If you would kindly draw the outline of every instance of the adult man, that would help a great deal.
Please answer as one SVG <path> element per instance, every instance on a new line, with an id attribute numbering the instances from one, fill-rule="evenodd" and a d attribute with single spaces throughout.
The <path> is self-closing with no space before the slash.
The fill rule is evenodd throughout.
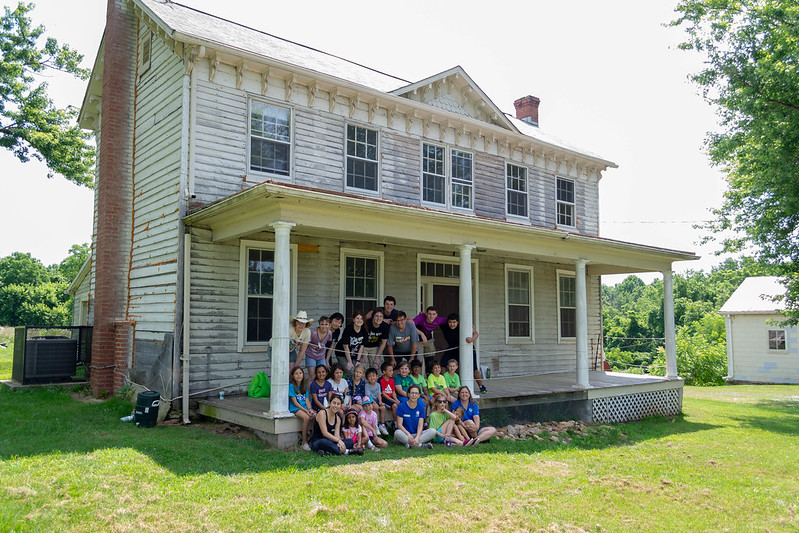
<path id="1" fill-rule="evenodd" d="M 421 350 L 424 355 L 425 363 L 425 368 L 431 368 L 431 363 L 435 360 L 439 360 L 435 355 L 436 350 L 433 338 L 433 332 L 442 325 L 447 323 L 447 319 L 443 317 L 438 317 L 437 309 L 433 306 L 429 306 L 424 313 L 419 313 L 413 320 L 420 337 L 421 345 Z"/>
<path id="2" fill-rule="evenodd" d="M 371 312 L 371 319 L 367 324 L 368 331 L 365 338 L 363 352 L 367 362 L 367 368 L 371 367 L 378 368 L 380 363 L 380 359 L 385 350 L 389 335 L 390 326 L 384 322 L 383 309 L 377 308 Z"/>
<path id="3" fill-rule="evenodd" d="M 414 324 L 408 323 L 406 313 L 398 310 L 395 323 L 390 326 L 387 347 L 387 352 L 391 359 L 391 364 L 397 366 L 396 356 L 400 357 L 405 356 L 411 359 L 416 358 L 417 345 L 419 341 L 418 332 Z"/>
<path id="4" fill-rule="evenodd" d="M 396 321 L 397 312 L 396 305 L 396 299 L 392 296 L 385 296 L 384 301 L 383 300 L 384 305 L 382 309 L 384 318 L 383 319 L 384 323 L 389 326 Z M 374 311 L 369 311 L 365 317 L 367 321 L 371 319 Z"/>

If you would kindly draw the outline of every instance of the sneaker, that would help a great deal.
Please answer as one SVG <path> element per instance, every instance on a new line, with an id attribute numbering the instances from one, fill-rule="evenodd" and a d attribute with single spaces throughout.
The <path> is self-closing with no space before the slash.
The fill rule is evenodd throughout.
<path id="1" fill-rule="evenodd" d="M 379 424 L 378 429 L 378 433 L 381 435 L 388 435 L 388 432 L 385 426 L 385 424 Z"/>
<path id="2" fill-rule="evenodd" d="M 423 443 L 419 445 L 419 447 L 427 449 L 433 449 L 433 444 L 431 443 Z"/>
<path id="3" fill-rule="evenodd" d="M 305 451 L 311 451 L 311 449 L 308 443 L 306 443 L 302 445 L 302 449 Z"/>
<path id="4" fill-rule="evenodd" d="M 405 443 L 405 445 L 406 449 L 410 449 L 411 445 L 409 443 Z"/>
<path id="5" fill-rule="evenodd" d="M 451 447 L 452 445 L 451 439 L 447 438 L 444 442 L 444 445 L 448 447 Z"/>
<path id="6" fill-rule="evenodd" d="M 488 392 L 485 386 L 483 385 L 481 385 L 480 388 L 480 393 L 482 394 L 486 394 Z"/>
<path id="7" fill-rule="evenodd" d="M 319 457 L 324 457 L 326 454 L 326 452 L 320 449 L 321 450 L 317 450 L 317 455 L 321 456 Z"/>
<path id="8" fill-rule="evenodd" d="M 478 442 L 476 438 L 472 438 L 464 445 L 467 446 L 472 446 L 476 444 Z"/>
<path id="9" fill-rule="evenodd" d="M 350 452 L 350 454 L 358 455 L 362 455 L 364 454 L 364 450 L 363 448 L 359 446 L 355 446 Z"/>

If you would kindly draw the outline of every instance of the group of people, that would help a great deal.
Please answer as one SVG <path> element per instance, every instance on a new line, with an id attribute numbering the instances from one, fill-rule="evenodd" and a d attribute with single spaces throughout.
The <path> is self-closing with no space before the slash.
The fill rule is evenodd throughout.
<path id="1" fill-rule="evenodd" d="M 461 386 L 458 371 L 459 339 L 458 316 L 453 314 L 446 318 L 439 317 L 433 306 L 410 321 L 405 313 L 396 309 L 396 299 L 387 295 L 383 307 L 374 309 L 365 315 L 359 311 L 354 312 L 350 323 L 342 329 L 344 318 L 340 313 L 321 317 L 316 328 L 308 327 L 312 320 L 302 311 L 291 317 L 290 352 L 293 362 L 290 372 L 289 408 L 302 422 L 302 448 L 320 454 L 363 454 L 365 449 L 378 450 L 389 445 L 383 437 L 393 433 L 393 442 L 408 447 L 432 448 L 434 442 L 450 446 L 469 446 L 489 440 L 497 431 L 491 427 L 481 427 L 479 409 L 468 387 Z M 440 328 L 449 347 L 438 358 L 433 341 L 434 331 Z M 475 378 L 482 393 L 486 391 L 475 359 Z M 474 330 L 466 342 L 473 343 L 479 334 Z M 442 371 L 441 360 L 445 362 L 446 372 Z M 430 372 L 425 378 L 425 363 Z"/>

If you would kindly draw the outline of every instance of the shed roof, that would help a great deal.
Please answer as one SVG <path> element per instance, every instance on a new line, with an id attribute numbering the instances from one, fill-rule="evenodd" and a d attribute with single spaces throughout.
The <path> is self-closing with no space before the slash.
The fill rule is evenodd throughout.
<path id="1" fill-rule="evenodd" d="M 773 276 L 747 277 L 721 308 L 719 312 L 723 314 L 762 314 L 767 313 L 772 314 L 782 312 L 785 308 L 784 300 L 774 301 L 773 297 L 784 295 L 786 290 L 781 282 L 781 278 Z"/>

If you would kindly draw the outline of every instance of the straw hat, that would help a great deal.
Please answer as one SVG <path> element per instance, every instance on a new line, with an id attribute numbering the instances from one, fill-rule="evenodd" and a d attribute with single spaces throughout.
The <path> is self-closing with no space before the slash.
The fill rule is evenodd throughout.
<path id="1" fill-rule="evenodd" d="M 313 321 L 313 319 L 308 318 L 307 312 L 305 311 L 299 311 L 296 316 L 291 315 L 291 319 L 293 323 L 295 321 L 307 324 Z"/>

